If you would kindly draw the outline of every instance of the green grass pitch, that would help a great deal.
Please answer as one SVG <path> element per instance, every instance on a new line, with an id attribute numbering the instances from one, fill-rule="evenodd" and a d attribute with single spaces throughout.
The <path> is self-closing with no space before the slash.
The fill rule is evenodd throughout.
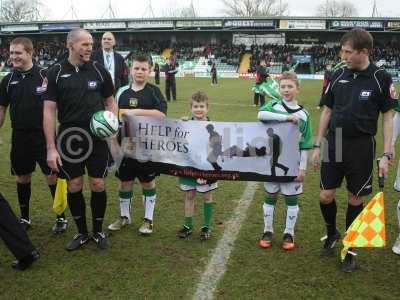
<path id="1" fill-rule="evenodd" d="M 245 182 L 219 182 L 220 187 L 214 195 L 215 207 L 212 239 L 206 242 L 199 242 L 198 235 L 202 219 L 202 201 L 198 197 L 196 204 L 195 233 L 187 240 L 178 240 L 176 233 L 183 221 L 183 194 L 178 190 L 176 177 L 161 176 L 157 181 L 157 202 L 154 221 L 155 231 L 151 237 L 142 237 L 137 234 L 143 215 L 141 192 L 136 183 L 133 207 L 133 224 L 120 232 L 110 234 L 111 248 L 106 251 L 98 251 L 92 242 L 83 249 L 69 254 L 64 249 L 66 243 L 76 231 L 68 210 L 69 228 L 65 235 L 53 236 L 50 229 L 54 220 L 51 204 L 50 194 L 41 174 L 38 170 L 33 177 L 31 204 L 32 229 L 28 233 L 42 255 L 30 270 L 22 273 L 15 272 L 8 266 L 13 258 L 0 242 L 0 299 L 16 299 L 20 298 L 39 299 L 191 299 L 197 283 L 245 187 Z M 398 299 L 400 288 L 398 281 L 400 266 L 400 257 L 395 256 L 390 249 L 397 235 L 396 207 L 398 196 L 392 188 L 396 168 L 392 168 L 385 189 L 386 203 L 387 247 L 382 249 L 362 250 L 358 251 L 359 270 L 352 274 L 343 274 L 338 267 L 338 257 L 323 259 L 318 256 L 322 243 L 318 240 L 326 233 L 319 208 L 319 174 L 309 168 L 305 184 L 305 192 L 300 198 L 300 213 L 296 230 L 296 250 L 287 254 L 280 249 L 286 207 L 281 198 L 278 202 L 275 223 L 274 247 L 266 251 L 258 247 L 258 242 L 263 226 L 262 212 L 263 188 L 260 183 L 227 265 L 226 275 L 219 282 L 214 299 Z M 189 114 L 188 98 L 194 91 L 201 90 L 207 92 L 211 99 L 210 119 L 217 121 L 256 121 L 257 108 L 251 106 L 252 96 L 250 90 L 253 80 L 221 79 L 219 86 L 211 86 L 209 79 L 184 78 L 177 81 L 178 101 L 169 103 L 168 116 L 174 118 Z M 0 189 L 18 213 L 15 182 L 9 171 L 10 125 L 8 119 L 0 133 L 4 143 L 0 148 Z M 321 87 L 321 81 L 302 81 L 299 101 L 310 111 L 316 132 L 320 111 L 315 108 L 319 98 Z M 107 180 L 108 204 L 105 227 L 118 215 L 117 182 L 113 174 Z M 339 228 L 343 234 L 346 203 L 346 192 L 342 187 L 337 194 Z M 85 184 L 88 221 L 90 225 L 89 190 Z M 377 154 L 382 153 L 382 140 L 379 132 Z"/>

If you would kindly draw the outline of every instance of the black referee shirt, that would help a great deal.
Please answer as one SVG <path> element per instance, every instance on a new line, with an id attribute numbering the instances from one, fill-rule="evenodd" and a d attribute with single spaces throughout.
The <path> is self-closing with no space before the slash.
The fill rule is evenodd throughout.
<path id="1" fill-rule="evenodd" d="M 42 96 L 46 88 L 42 85 L 45 77 L 44 70 L 34 65 L 30 70 L 23 72 L 15 70 L 5 76 L 0 85 L 0 105 L 6 107 L 10 106 L 10 112 L 11 124 L 13 129 L 32 130 L 41 130 L 43 121 L 43 103 Z"/>
<path id="2" fill-rule="evenodd" d="M 374 136 L 377 131 L 377 123 L 380 112 L 384 113 L 395 107 L 396 100 L 393 92 L 394 88 L 391 76 L 384 70 L 371 63 L 368 68 L 362 71 L 351 70 L 346 67 L 335 72 L 323 98 L 322 104 L 332 109 L 332 113 L 329 125 L 329 130 L 334 133 L 336 128 L 342 128 L 342 133 L 344 137 L 356 137 L 364 135 L 369 135 Z"/>
<path id="3" fill-rule="evenodd" d="M 110 74 L 102 65 L 94 61 L 90 61 L 78 67 L 71 65 L 67 59 L 51 67 L 47 73 L 47 91 L 45 92 L 44 99 L 56 102 L 58 111 L 58 119 L 61 125 L 71 125 L 87 127 L 93 114 L 98 111 L 105 110 L 104 99 L 113 95 L 114 87 Z"/>
<path id="4" fill-rule="evenodd" d="M 155 109 L 167 114 L 167 103 L 163 95 L 158 87 L 147 82 L 143 89 L 139 91 L 132 90 L 131 86 L 127 86 L 120 88 L 116 96 L 116 100 L 118 104 L 119 109 Z"/>

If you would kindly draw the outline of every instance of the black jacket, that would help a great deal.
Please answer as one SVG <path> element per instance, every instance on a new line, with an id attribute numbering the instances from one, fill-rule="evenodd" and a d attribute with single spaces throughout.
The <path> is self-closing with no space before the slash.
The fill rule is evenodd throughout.
<path id="1" fill-rule="evenodd" d="M 114 80 L 115 92 L 117 92 L 119 88 L 128 84 L 129 83 L 128 78 L 128 69 L 126 65 L 122 56 L 118 53 L 114 51 L 114 65 L 115 63 Z M 92 57 L 91 59 L 98 62 L 104 66 L 105 66 L 104 58 L 102 49 L 101 49 L 94 52 L 93 51 Z"/>

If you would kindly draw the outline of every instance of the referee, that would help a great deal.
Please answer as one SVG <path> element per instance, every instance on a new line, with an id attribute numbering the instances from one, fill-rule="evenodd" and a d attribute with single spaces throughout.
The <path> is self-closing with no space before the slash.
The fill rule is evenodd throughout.
<path id="1" fill-rule="evenodd" d="M 12 130 L 12 137 L 10 158 L 11 158 L 11 173 L 16 176 L 18 198 L 21 214 L 19 221 L 24 229 L 28 229 L 31 224 L 29 208 L 31 193 L 31 178 L 37 162 L 39 164 L 48 184 L 53 200 L 55 194 L 57 177 L 53 174 L 46 162 L 46 144 L 43 132 L 43 106 L 42 95 L 45 90 L 43 82 L 45 77 L 44 70 L 33 64 L 32 60 L 33 50 L 33 45 L 30 39 L 23 37 L 19 37 L 12 40 L 10 44 L 10 59 L 14 69 L 8 75 L 4 77 L 0 85 L 0 128 L 3 124 L 7 107 L 10 106 L 10 114 Z M 64 214 L 57 216 L 55 224 L 52 229 L 55 234 L 66 231 L 67 225 Z"/>
<path id="2" fill-rule="evenodd" d="M 79 28 L 69 32 L 67 38 L 68 58 L 56 64 L 50 68 L 47 74 L 47 90 L 44 96 L 44 129 L 47 145 L 47 161 L 50 168 L 58 172 L 61 178 L 66 178 L 68 183 L 68 194 L 67 198 L 71 213 L 78 228 L 78 232 L 67 245 L 66 249 L 70 251 L 76 250 L 89 241 L 88 231 L 86 222 L 85 201 L 82 192 L 85 169 L 88 173 L 91 192 L 91 202 L 93 233 L 92 238 L 100 249 L 106 249 L 109 245 L 108 239 L 102 230 L 103 219 L 105 214 L 107 198 L 105 188 L 105 179 L 110 158 L 107 143 L 90 135 L 90 119 L 94 113 L 105 109 L 116 113 L 116 108 L 113 96 L 114 89 L 111 76 L 101 64 L 90 60 L 93 44 L 92 35 L 86 30 Z M 60 124 L 56 143 L 54 134 L 55 130 L 55 114 L 58 110 L 58 120 Z"/>
<path id="3" fill-rule="evenodd" d="M 375 137 L 377 130 L 377 121 L 381 112 L 383 117 L 383 141 L 384 149 L 379 166 L 379 176 L 387 176 L 389 162 L 392 157 L 391 148 L 392 122 L 392 109 L 395 105 L 395 92 L 391 77 L 387 72 L 370 62 L 369 55 L 373 47 L 373 38 L 368 32 L 360 28 L 355 28 L 344 34 L 340 41 L 342 54 L 341 55 L 347 66 L 336 71 L 326 91 L 322 103 L 324 107 L 320 119 L 319 130 L 313 157 L 315 168 L 320 166 L 320 148 L 323 137 L 327 143 L 327 150 L 322 161 L 320 187 L 320 209 L 326 224 L 327 236 L 321 255 L 326 256 L 333 254 L 335 245 L 340 236 L 336 226 L 336 215 L 337 209 L 335 199 L 336 191 L 341 185 L 343 178 L 347 179 L 348 203 L 346 218 L 346 227 L 347 229 L 363 209 L 362 196 L 372 193 L 372 179 L 375 151 Z M 353 255 L 348 253 L 342 264 L 342 271 L 351 273 L 356 267 Z"/>

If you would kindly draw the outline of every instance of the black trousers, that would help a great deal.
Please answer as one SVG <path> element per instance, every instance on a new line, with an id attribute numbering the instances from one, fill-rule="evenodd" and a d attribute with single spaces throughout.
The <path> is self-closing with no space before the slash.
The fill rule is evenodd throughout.
<path id="1" fill-rule="evenodd" d="M 19 260 L 31 254 L 35 249 L 25 231 L 20 225 L 16 216 L 12 210 L 10 206 L 1 193 L 0 194 L 0 237 L 4 242 L 7 247 L 18 260 Z"/>
<path id="2" fill-rule="evenodd" d="M 217 80 L 217 76 L 212 76 L 212 84 L 218 84 Z"/>
<path id="3" fill-rule="evenodd" d="M 167 101 L 170 101 L 171 96 L 171 92 L 172 92 L 172 96 L 173 100 L 176 100 L 176 83 L 175 78 L 171 78 L 173 79 L 166 80 L 166 85 L 165 87 L 166 91 L 166 95 Z"/>
<path id="4" fill-rule="evenodd" d="M 259 104 L 261 108 L 265 103 L 265 96 L 259 93 L 254 93 L 254 105 L 258 106 Z"/>
<path id="5" fill-rule="evenodd" d="M 155 76 L 155 81 L 156 85 L 159 85 L 160 83 L 160 76 L 161 75 L 157 74 Z"/>

